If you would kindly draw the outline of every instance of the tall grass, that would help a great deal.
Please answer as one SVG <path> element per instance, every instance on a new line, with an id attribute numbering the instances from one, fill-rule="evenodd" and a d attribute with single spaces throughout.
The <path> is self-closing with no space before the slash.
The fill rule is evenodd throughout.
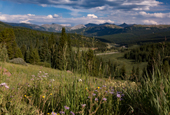
<path id="1" fill-rule="evenodd" d="M 169 75 L 164 75 L 157 69 L 152 76 L 152 80 L 146 76 L 147 80 L 143 80 L 143 82 L 139 83 L 124 81 L 121 82 L 110 79 L 97 79 L 92 77 L 69 73 L 65 71 L 60 71 L 43 67 L 30 65 L 24 66 L 6 63 L 7 64 L 1 63 L 1 67 L 2 66 L 8 69 L 12 74 L 10 77 L 2 75 L 1 83 L 6 83 L 9 87 L 9 89 L 1 85 L 0 90 L 0 114 L 17 115 L 23 114 L 24 115 L 38 115 L 43 114 L 45 115 L 57 113 L 69 115 L 73 114 L 82 115 L 165 115 L 169 114 L 170 102 L 169 104 L 170 96 L 170 86 Z"/>

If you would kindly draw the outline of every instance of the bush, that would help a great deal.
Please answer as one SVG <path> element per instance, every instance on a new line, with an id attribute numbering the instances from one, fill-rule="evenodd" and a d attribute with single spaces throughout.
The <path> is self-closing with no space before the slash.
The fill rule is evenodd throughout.
<path id="1" fill-rule="evenodd" d="M 21 58 L 15 58 L 11 60 L 8 61 L 11 63 L 19 64 L 27 66 L 26 62 Z"/>

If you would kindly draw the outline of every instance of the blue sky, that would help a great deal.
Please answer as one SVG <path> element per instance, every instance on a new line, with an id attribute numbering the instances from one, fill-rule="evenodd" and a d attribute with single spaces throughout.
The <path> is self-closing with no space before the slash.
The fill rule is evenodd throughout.
<path id="1" fill-rule="evenodd" d="M 68 26 L 72 26 L 80 24 L 94 23 L 98 24 L 107 22 L 111 23 L 120 24 L 126 22 L 124 23 L 133 24 L 170 24 L 170 0 L 0 0 L 0 21 L 6 22 L 23 23 L 29 23 L 41 25 L 42 24 L 49 24 L 53 23 L 62 24 Z"/>

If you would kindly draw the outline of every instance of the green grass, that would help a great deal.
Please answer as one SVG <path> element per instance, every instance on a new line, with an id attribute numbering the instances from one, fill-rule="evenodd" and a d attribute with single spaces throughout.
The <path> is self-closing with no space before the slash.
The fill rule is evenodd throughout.
<path id="1" fill-rule="evenodd" d="M 146 115 L 144 114 L 153 115 L 167 115 L 170 111 L 169 94 L 170 96 L 170 86 L 169 75 L 163 75 L 157 70 L 154 75 L 152 80 L 148 79 L 147 82 L 144 81 L 137 85 L 135 82 L 122 81 L 109 79 L 96 79 L 91 76 L 69 73 L 65 71 L 61 71 L 57 70 L 34 65 L 25 66 L 7 63 L 0 63 L 0 66 L 7 69 L 12 75 L 9 77 L 5 75 L 0 74 L 0 83 L 6 83 L 9 87 L 9 89 L 2 86 L 0 88 L 0 114 L 3 115 L 47 115 L 53 112 L 58 113 L 62 111 L 67 115 L 71 115 L 71 111 L 78 115 L 134 115 Z"/>
<path id="2" fill-rule="evenodd" d="M 139 67 L 140 73 L 141 74 L 144 67 L 146 67 L 147 63 L 148 62 L 135 63 L 134 60 L 126 59 L 124 57 L 124 53 L 117 53 L 113 54 L 105 55 L 100 55 L 98 56 L 104 59 L 102 60 L 108 61 L 109 60 L 114 62 L 118 64 L 120 68 L 121 67 L 124 65 L 125 65 L 126 70 L 128 77 L 130 75 L 132 70 L 133 66 L 135 67 Z M 136 45 L 135 47 L 137 47 Z"/>

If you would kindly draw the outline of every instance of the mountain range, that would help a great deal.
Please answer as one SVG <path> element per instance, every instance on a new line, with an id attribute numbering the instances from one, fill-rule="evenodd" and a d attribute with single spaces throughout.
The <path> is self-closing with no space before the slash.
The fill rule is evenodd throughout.
<path id="1" fill-rule="evenodd" d="M 71 27 L 65 26 L 58 24 L 53 23 L 51 24 L 35 25 L 35 24 L 19 23 L 11 23 L 5 22 L 6 24 L 16 27 L 25 27 L 31 29 L 43 31 L 54 32 L 61 32 L 61 31 L 64 26 L 67 32 L 71 32 L 77 30 L 87 28 L 92 28 L 96 27 L 98 29 L 101 27 L 116 28 L 121 28 L 126 27 L 131 25 L 129 25 L 124 23 L 124 24 L 118 26 L 118 25 L 113 24 L 109 23 L 97 24 L 89 23 L 84 25 L 82 24 Z"/>
<path id="2" fill-rule="evenodd" d="M 107 42 L 112 42 L 120 44 L 131 44 L 133 40 L 133 43 L 148 42 L 161 41 L 165 40 L 165 38 L 166 36 L 169 41 L 168 37 L 170 37 L 170 25 L 147 25 L 127 24 L 125 23 L 118 25 L 113 24 L 109 23 L 98 24 L 90 23 L 83 25 L 84 24 L 73 26 L 74 27 L 69 27 L 53 23 L 51 24 L 35 25 L 35 24 L 15 23 L 6 23 L 0 22 L 0 26 L 6 25 L 4 26 L 22 27 L 36 30 L 52 32 L 61 32 L 62 28 L 65 27 L 67 33 L 75 33 L 87 36 L 88 37 L 94 37 L 102 41 Z"/>

